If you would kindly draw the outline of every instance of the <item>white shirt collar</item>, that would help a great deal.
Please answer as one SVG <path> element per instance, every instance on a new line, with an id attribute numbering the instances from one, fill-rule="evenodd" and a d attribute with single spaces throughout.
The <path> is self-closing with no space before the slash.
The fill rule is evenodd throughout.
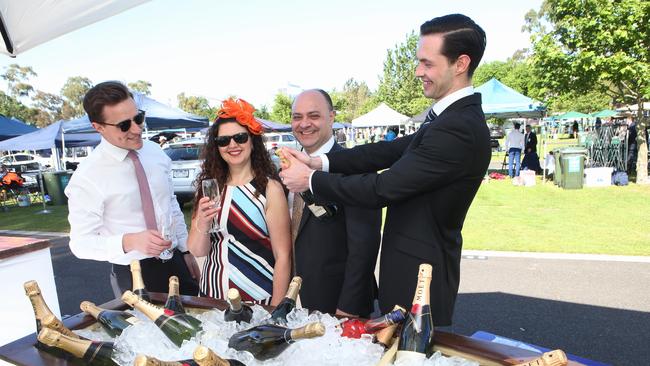
<path id="1" fill-rule="evenodd" d="M 329 140 L 313 153 L 314 154 L 308 154 L 313 157 L 323 155 L 329 152 L 332 148 L 335 142 L 334 136 L 331 136 Z"/>
<path id="2" fill-rule="evenodd" d="M 474 94 L 473 86 L 469 86 L 458 90 L 444 97 L 435 103 L 432 107 L 433 111 L 438 116 L 448 107 L 455 102 L 460 99 Z"/>
<path id="3" fill-rule="evenodd" d="M 110 143 L 109 141 L 102 137 L 99 146 L 102 149 L 110 156 L 119 161 L 123 161 L 127 156 L 129 150 L 118 147 Z"/>

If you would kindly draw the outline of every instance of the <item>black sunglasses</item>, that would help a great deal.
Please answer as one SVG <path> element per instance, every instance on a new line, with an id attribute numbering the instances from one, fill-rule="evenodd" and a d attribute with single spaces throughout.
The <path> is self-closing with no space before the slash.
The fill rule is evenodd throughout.
<path id="1" fill-rule="evenodd" d="M 138 126 L 142 125 L 145 120 L 145 111 L 141 110 L 132 118 L 113 124 L 111 124 L 103 122 L 97 122 L 97 123 L 110 126 L 117 127 L 123 132 L 127 132 L 131 127 L 131 121 L 135 122 Z"/>
<path id="2" fill-rule="evenodd" d="M 249 134 L 246 132 L 242 132 L 231 136 L 224 135 L 220 136 L 217 136 L 215 139 L 217 146 L 221 147 L 225 147 L 229 145 L 232 138 L 237 144 L 243 144 L 247 142 L 249 138 Z"/>

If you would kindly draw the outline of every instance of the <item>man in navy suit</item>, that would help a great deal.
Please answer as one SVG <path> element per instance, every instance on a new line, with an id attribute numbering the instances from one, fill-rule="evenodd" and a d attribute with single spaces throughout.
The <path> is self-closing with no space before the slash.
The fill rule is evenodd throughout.
<path id="1" fill-rule="evenodd" d="M 309 189 L 318 197 L 351 206 L 371 208 L 387 207 L 380 264 L 379 299 L 382 312 L 389 312 L 395 304 L 410 306 L 414 293 L 419 265 L 426 262 L 434 267 L 430 291 L 434 324 L 442 326 L 451 324 L 459 282 L 462 241 L 461 232 L 466 214 L 486 172 L 491 156 L 490 135 L 481 106 L 481 96 L 472 89 L 471 78 L 483 55 L 486 43 L 485 32 L 468 17 L 457 13 L 432 19 L 422 24 L 417 52 L 418 64 L 414 74 L 422 80 L 425 96 L 436 100 L 422 127 L 415 134 L 391 141 L 365 145 L 342 151 L 332 152 L 320 157 L 310 157 L 296 151 L 287 150 L 291 165 L 280 174 L 289 190 L 299 192 Z"/>

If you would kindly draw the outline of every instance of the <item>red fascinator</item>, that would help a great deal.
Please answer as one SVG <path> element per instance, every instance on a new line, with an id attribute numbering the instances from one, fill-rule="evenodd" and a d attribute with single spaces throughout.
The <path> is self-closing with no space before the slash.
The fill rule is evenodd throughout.
<path id="1" fill-rule="evenodd" d="M 217 113 L 217 118 L 220 119 L 234 118 L 239 124 L 247 128 L 250 133 L 256 135 L 262 135 L 262 125 L 254 118 L 253 113 L 255 109 L 251 104 L 242 99 L 228 98 L 222 102 L 221 107 Z"/>

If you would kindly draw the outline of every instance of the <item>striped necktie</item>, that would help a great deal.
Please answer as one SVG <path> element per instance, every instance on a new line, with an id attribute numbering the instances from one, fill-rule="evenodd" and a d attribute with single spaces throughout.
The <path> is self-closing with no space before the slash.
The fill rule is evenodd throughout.
<path id="1" fill-rule="evenodd" d="M 435 120 L 437 116 L 436 114 L 433 110 L 433 108 L 431 108 L 425 118 L 424 124 L 426 124 Z"/>

